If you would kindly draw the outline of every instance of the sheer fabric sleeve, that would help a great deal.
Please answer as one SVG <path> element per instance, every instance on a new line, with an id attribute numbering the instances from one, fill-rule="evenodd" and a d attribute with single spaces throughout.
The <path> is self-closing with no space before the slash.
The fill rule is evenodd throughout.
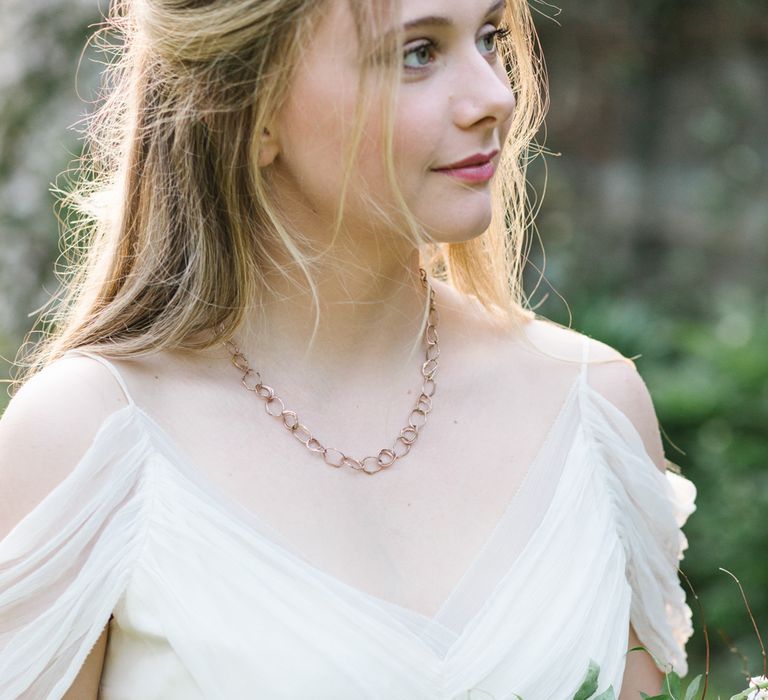
<path id="1" fill-rule="evenodd" d="M 73 470 L 0 541 L 0 700 L 51 700 L 63 697 L 109 619 L 129 579 L 142 545 L 149 489 L 142 469 L 145 438 L 132 429 L 132 411 L 123 409 L 111 414 L 103 423 L 88 450 Z"/>
<path id="2" fill-rule="evenodd" d="M 603 468 L 609 497 L 612 501 L 618 533 L 626 554 L 626 576 L 632 590 L 630 619 L 640 641 L 656 659 L 662 671 L 674 670 L 683 677 L 688 671 L 685 645 L 693 633 L 692 614 L 678 576 L 678 566 L 689 544 L 682 528 L 695 508 L 696 487 L 690 480 L 668 469 L 663 473 L 651 457 L 636 424 L 616 404 L 590 385 L 585 376 L 582 399 L 582 414 L 595 457 Z M 620 391 L 646 391 L 633 364 L 627 361 L 624 371 L 634 375 L 621 385 Z M 655 413 L 644 417 L 653 420 L 656 433 Z"/>

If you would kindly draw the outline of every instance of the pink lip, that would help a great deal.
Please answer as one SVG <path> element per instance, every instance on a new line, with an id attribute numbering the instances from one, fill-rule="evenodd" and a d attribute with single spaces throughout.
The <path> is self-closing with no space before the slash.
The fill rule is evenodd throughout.
<path id="1" fill-rule="evenodd" d="M 435 172 L 440 172 L 453 177 L 469 182 L 484 182 L 492 178 L 495 172 L 496 167 L 492 159 L 499 153 L 497 149 L 488 154 L 477 154 L 465 159 L 445 168 L 434 169 Z"/>
<path id="2" fill-rule="evenodd" d="M 436 169 L 439 170 L 458 169 L 470 166 L 474 166 L 486 163 L 494 158 L 498 153 L 498 149 L 496 149 L 491 152 L 486 154 L 481 153 L 475 154 L 469 157 L 443 167 Z"/>

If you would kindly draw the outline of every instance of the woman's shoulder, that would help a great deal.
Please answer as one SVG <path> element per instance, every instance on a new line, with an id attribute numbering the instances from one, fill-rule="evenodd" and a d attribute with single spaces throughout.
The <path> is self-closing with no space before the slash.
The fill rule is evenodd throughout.
<path id="1" fill-rule="evenodd" d="M 447 282 L 435 278 L 433 285 L 439 294 L 448 322 L 466 336 L 472 335 L 483 340 L 493 339 L 508 344 L 526 345 L 540 357 L 542 363 L 555 362 L 580 363 L 585 341 L 588 346 L 589 362 L 630 362 L 618 350 L 605 343 L 539 315 L 514 323 L 507 322 L 493 316 L 474 296 L 460 292 Z"/>
<path id="2" fill-rule="evenodd" d="M 581 364 L 585 357 L 590 366 L 606 366 L 621 367 L 632 363 L 620 351 L 608 344 L 569 327 L 563 326 L 547 318 L 538 316 L 522 325 L 521 331 L 525 338 L 546 354 L 567 361 Z"/>
<path id="3" fill-rule="evenodd" d="M 50 363 L 24 383 L 12 398 L 0 419 L 0 540 L 28 512 L 65 479 L 89 448 L 103 423 L 108 416 L 128 403 L 123 391 L 105 366 L 88 357 L 73 354 L 64 356 Z"/>
<path id="4" fill-rule="evenodd" d="M 80 430 L 99 425 L 108 414 L 127 405 L 128 400 L 120 385 L 105 364 L 95 361 L 93 357 L 71 353 L 52 361 L 22 384 L 9 403 L 0 421 L 4 431 L 32 425 L 36 427 L 38 436 L 40 431 L 65 430 L 69 427 L 78 426 Z"/>
<path id="5" fill-rule="evenodd" d="M 530 377 L 530 383 L 555 396 L 560 394 L 582 371 L 588 400 L 598 395 L 609 402 L 629 420 L 642 439 L 647 452 L 659 469 L 664 470 L 665 460 L 658 419 L 650 391 L 635 362 L 610 344 L 545 318 L 538 316 L 505 333 L 503 346 L 509 351 L 500 353 L 501 363 L 509 367 L 518 366 L 523 370 L 514 372 L 515 378 Z M 495 375 L 505 370 L 495 364 Z"/>
<path id="6" fill-rule="evenodd" d="M 586 361 L 584 368 L 586 383 L 591 391 L 604 398 L 620 411 L 632 424 L 640 436 L 648 453 L 659 469 L 663 470 L 665 460 L 658 419 L 650 391 L 635 362 L 607 343 L 544 319 L 532 322 L 528 332 L 538 345 L 563 354 L 574 360 L 583 357 L 582 353 L 586 343 Z"/>

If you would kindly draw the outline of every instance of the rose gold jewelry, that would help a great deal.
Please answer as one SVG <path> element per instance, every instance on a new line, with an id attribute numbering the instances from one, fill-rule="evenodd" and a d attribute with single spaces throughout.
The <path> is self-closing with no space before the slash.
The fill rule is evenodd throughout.
<path id="1" fill-rule="evenodd" d="M 347 466 L 370 475 L 390 466 L 398 459 L 406 455 L 418 436 L 419 429 L 426 423 L 427 415 L 432 409 L 432 399 L 436 386 L 434 378 L 437 368 L 439 355 L 438 338 L 436 329 L 438 314 L 434 304 L 434 291 L 428 282 L 425 270 L 420 268 L 421 282 L 428 289 L 430 308 L 425 334 L 426 348 L 426 360 L 422 364 L 423 383 L 420 395 L 408 419 L 408 426 L 402 428 L 391 449 L 385 448 L 379 451 L 378 456 L 368 456 L 360 460 L 349 457 L 336 448 L 323 446 L 299 420 L 298 415 L 293 411 L 284 409 L 284 404 L 271 387 L 262 383 L 260 372 L 251 369 L 245 356 L 231 340 L 224 341 L 224 345 L 233 353 L 232 364 L 243 373 L 241 382 L 246 389 L 253 392 L 265 400 L 265 411 L 271 416 L 282 419 L 283 425 L 310 450 L 322 454 L 327 465 L 334 467 Z"/>

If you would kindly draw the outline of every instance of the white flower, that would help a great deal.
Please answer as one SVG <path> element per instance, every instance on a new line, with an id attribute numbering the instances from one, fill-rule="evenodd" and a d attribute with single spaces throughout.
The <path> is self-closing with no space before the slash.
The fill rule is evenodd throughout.
<path id="1" fill-rule="evenodd" d="M 758 684 L 765 685 L 768 683 L 768 677 L 764 676 L 760 676 L 756 677 L 751 677 L 749 684 L 749 688 L 755 688 L 747 697 L 747 700 L 768 700 L 768 688 L 759 688 Z"/>

